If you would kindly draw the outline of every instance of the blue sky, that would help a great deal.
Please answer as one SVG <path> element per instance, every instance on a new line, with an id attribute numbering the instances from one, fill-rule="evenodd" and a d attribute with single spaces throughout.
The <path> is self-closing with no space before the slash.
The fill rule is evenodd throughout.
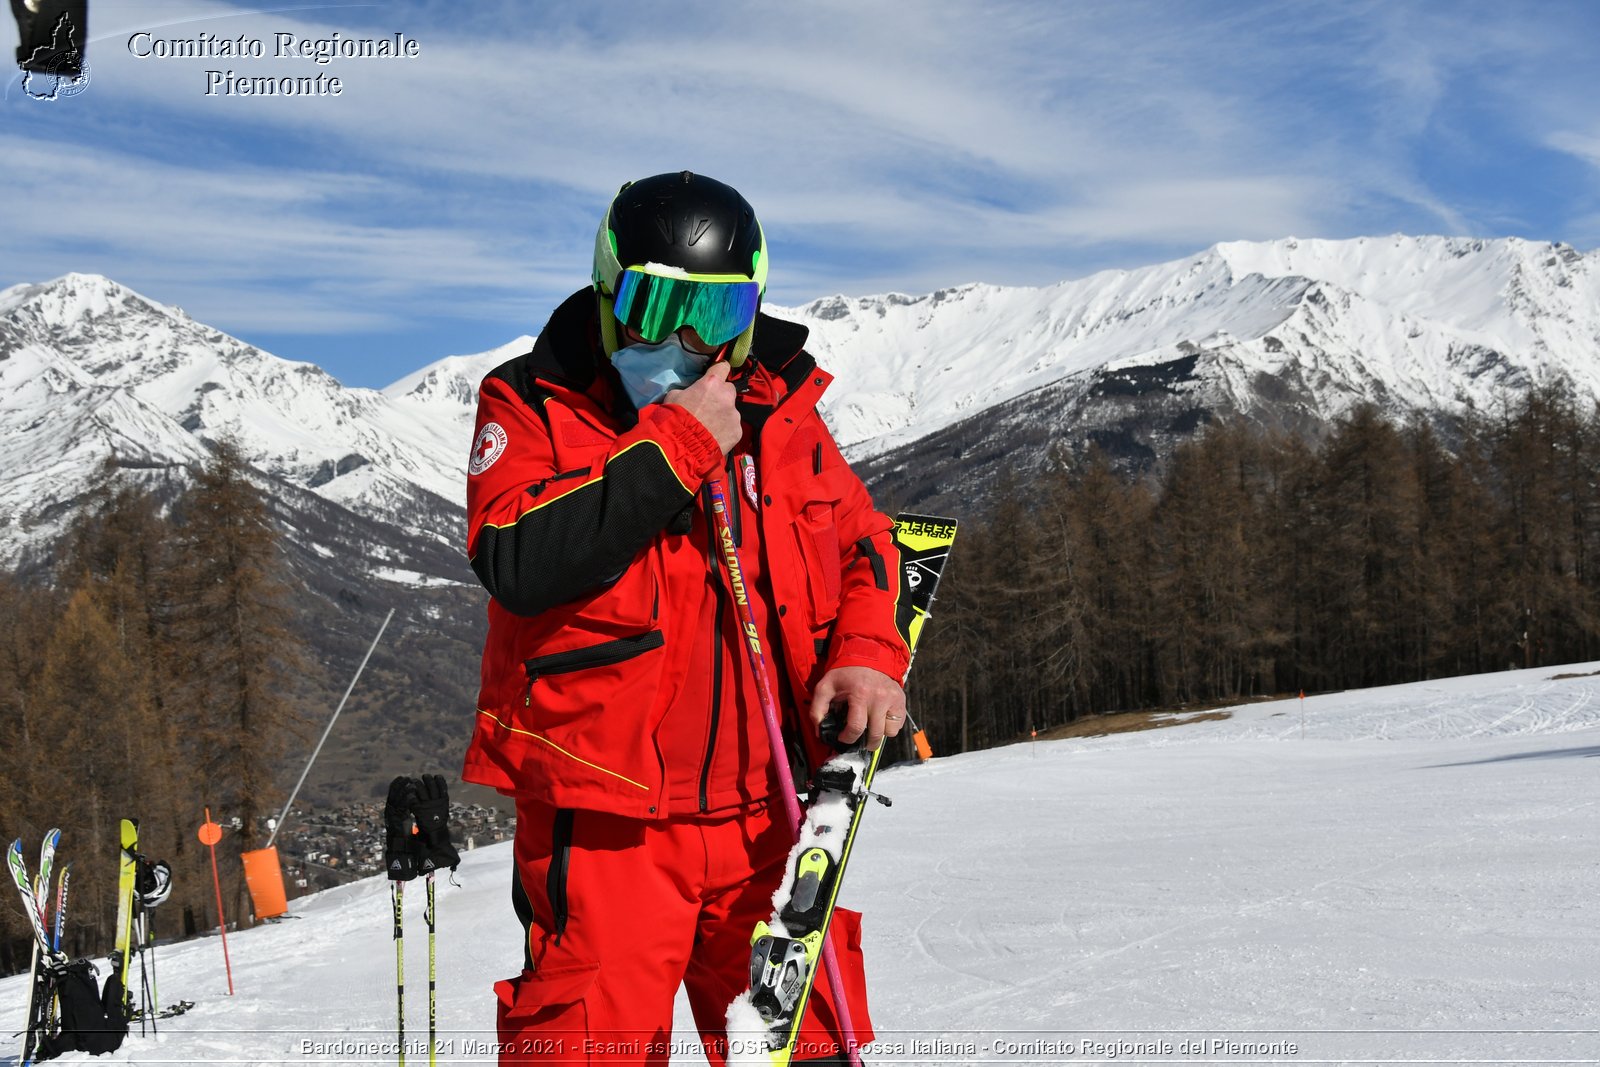
<path id="1" fill-rule="evenodd" d="M 1346 4 L 959 0 L 550 4 L 445 0 L 271 5 L 202 0 L 90 0 L 90 81 L 79 95 L 46 103 L 29 98 L 12 77 L 0 102 L 0 146 L 13 194 L 0 200 L 0 287 L 78 271 L 102 273 L 274 353 L 319 363 L 348 384 L 381 386 L 443 355 L 478 352 L 539 329 L 553 304 L 586 281 L 593 230 L 620 182 L 664 170 L 695 169 L 736 185 L 758 209 L 772 250 L 769 300 L 788 305 L 835 293 L 923 292 L 972 281 L 1031 285 L 1179 257 L 1222 240 L 1430 233 L 1560 240 L 1588 251 L 1600 243 L 1600 2 L 1350 2 Z M 422 50 L 415 59 L 273 59 L 278 32 L 314 38 L 407 34 Z M 205 95 L 209 68 L 250 76 L 338 76 L 340 96 L 280 98 Z M 161 39 L 241 35 L 264 42 L 266 59 L 136 57 L 128 43 L 141 30 Z"/>

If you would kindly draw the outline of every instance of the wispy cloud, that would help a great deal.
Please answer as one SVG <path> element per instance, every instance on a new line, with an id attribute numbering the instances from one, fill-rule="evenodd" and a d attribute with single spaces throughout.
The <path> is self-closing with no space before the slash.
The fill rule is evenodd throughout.
<path id="1" fill-rule="evenodd" d="M 72 269 L 104 271 L 236 331 L 410 333 L 418 322 L 502 321 L 506 336 L 537 326 L 537 311 L 582 282 L 597 214 L 620 180 L 684 166 L 731 180 L 755 202 L 775 247 L 774 298 L 793 303 L 830 291 L 920 290 L 972 280 L 1035 285 L 1106 266 L 1134 266 L 1227 239 L 1417 231 L 1491 233 L 1511 219 L 1546 231 L 1600 210 L 1590 191 L 1543 184 L 1537 172 L 1512 183 L 1496 159 L 1551 152 L 1596 163 L 1598 74 L 1574 55 L 1600 34 L 1600 14 L 1584 2 L 1542 4 L 1540 20 L 1482 2 L 1356 2 L 1287 12 L 1279 3 L 1015 2 L 620 3 L 582 10 L 516 3 L 232 4 L 216 0 L 130 0 L 96 7 L 90 91 L 52 106 L 7 96 L 0 148 L 23 189 L 0 205 L 11 250 L 0 285 Z M 369 36 L 402 31 L 422 44 L 416 60 L 270 59 L 275 34 Z M 183 39 L 206 33 L 263 40 L 268 59 L 139 59 L 125 45 L 136 31 Z M 337 74 L 341 96 L 292 99 L 205 95 L 207 68 L 258 76 Z"/>

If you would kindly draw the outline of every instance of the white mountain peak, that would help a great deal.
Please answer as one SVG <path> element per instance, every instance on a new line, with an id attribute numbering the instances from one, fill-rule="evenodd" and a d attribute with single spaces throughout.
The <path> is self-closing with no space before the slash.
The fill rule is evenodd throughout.
<path id="1" fill-rule="evenodd" d="M 1403 408 L 1457 408 L 1464 403 L 1486 404 L 1507 381 L 1565 374 L 1587 393 L 1600 395 L 1600 252 L 1581 254 L 1569 246 L 1512 238 L 1495 240 L 1397 235 L 1379 238 L 1221 243 L 1188 258 L 1134 270 L 1112 270 L 1042 288 L 957 287 L 916 299 L 897 294 L 817 300 L 789 313 L 812 327 L 811 348 L 841 380 L 828 408 L 836 432 L 854 459 L 886 451 L 1046 385 L 1088 377 L 1103 368 L 1149 367 L 1203 352 L 1211 363 L 1231 365 L 1238 379 L 1310 364 L 1329 380 L 1327 416 L 1366 396 Z M 1485 353 L 1494 353 L 1498 373 L 1484 373 Z"/>
<path id="2" fill-rule="evenodd" d="M 831 296 L 776 313 L 810 327 L 809 348 L 837 377 L 823 410 L 852 459 L 876 455 L 1048 386 L 1082 399 L 1107 375 L 1172 365 L 1213 399 L 1243 410 L 1266 404 L 1258 383 L 1290 376 L 1304 388 L 1312 416 L 1329 418 L 1365 398 L 1398 410 L 1485 406 L 1506 388 L 1563 373 L 1588 395 L 1600 397 L 1600 256 L 1547 242 L 1394 235 L 1344 240 L 1225 242 L 1180 260 L 1028 288 L 972 283 L 921 295 Z M 76 274 L 0 290 L 0 440 L 6 442 L 0 500 L 13 522 L 0 525 L 0 557 L 14 558 L 24 543 L 50 533 L 50 520 L 94 472 L 92 458 L 114 450 L 151 462 L 185 463 L 202 454 L 201 442 L 231 434 L 260 469 L 355 509 L 399 521 L 418 494 L 460 508 L 478 384 L 488 370 L 532 346 L 526 335 L 483 354 L 446 356 L 378 390 L 345 387 L 314 364 L 280 359 L 98 274 Z M 460 529 L 431 534 L 456 546 Z"/>

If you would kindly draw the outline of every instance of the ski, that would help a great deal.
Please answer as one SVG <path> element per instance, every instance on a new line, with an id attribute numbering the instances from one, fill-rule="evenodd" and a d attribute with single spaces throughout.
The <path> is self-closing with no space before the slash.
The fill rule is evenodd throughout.
<path id="1" fill-rule="evenodd" d="M 42 839 L 38 867 L 35 877 L 34 887 L 41 927 L 48 936 L 52 926 L 50 914 L 50 892 L 55 856 L 62 836 L 59 828 L 51 828 Z M 44 960 L 31 992 L 30 1005 L 30 1025 L 36 1032 L 35 1053 L 39 1042 L 50 1032 L 55 1012 L 54 984 L 51 979 Z M 48 941 L 46 947 L 54 951 Z M 31 1061 L 25 1060 L 24 1067 Z"/>
<path id="2" fill-rule="evenodd" d="M 188 1000 L 181 1000 L 156 1011 L 152 1014 L 142 1008 L 135 1011 L 133 1018 L 135 1022 L 151 1016 L 156 1019 L 168 1019 L 184 1014 L 196 1006 L 196 1002 Z"/>
<path id="3" fill-rule="evenodd" d="M 31 956 L 29 994 L 23 1048 L 19 1063 L 26 1067 L 32 1063 L 40 1041 L 46 1036 L 48 1011 L 47 1006 L 52 993 L 48 976 L 52 966 L 63 961 L 53 948 L 46 930 L 46 907 L 37 882 L 30 881 L 23 855 L 21 838 L 12 843 L 7 852 L 7 866 L 33 930 L 35 942 Z M 52 864 L 55 850 L 59 842 L 60 830 L 53 829 L 46 835 L 41 850 L 41 866 Z"/>
<path id="4" fill-rule="evenodd" d="M 48 929 L 48 895 L 55 856 L 62 832 L 58 829 L 50 829 L 42 839 L 39 865 L 34 884 L 35 896 L 40 913 L 41 928 Z"/>
<path id="5" fill-rule="evenodd" d="M 33 885 L 29 878 L 22 852 L 22 842 L 20 838 L 10 845 L 7 855 L 8 869 L 22 899 L 23 907 L 29 918 L 36 941 L 42 952 L 51 953 L 51 946 L 45 931 L 39 901 Z"/>
<path id="6" fill-rule="evenodd" d="M 128 980 L 133 946 L 133 900 L 136 877 L 138 834 L 138 821 L 124 818 L 119 822 L 119 870 L 115 943 L 113 962 L 122 992 L 122 1015 L 124 1019 L 131 1018 L 133 1008 Z"/>
<path id="7" fill-rule="evenodd" d="M 52 937 L 52 948 L 60 952 L 65 932 L 65 919 L 71 871 L 71 863 L 65 864 L 59 874 L 57 900 Z"/>
<path id="8" fill-rule="evenodd" d="M 789 879 L 775 896 L 772 918 L 757 924 L 751 938 L 750 988 L 727 1009 L 731 1063 L 788 1065 L 793 1057 L 802 1019 L 825 954 L 828 931 L 844 874 L 871 788 L 882 750 L 867 752 L 857 743 L 825 763 L 815 775 L 798 841 L 789 857 Z M 958 525 L 953 519 L 904 514 L 896 518 L 893 537 L 900 554 L 901 590 L 896 621 L 914 657 Z M 850 1035 L 840 1035 L 850 1054 L 855 1050 Z M 742 1038 L 745 1047 L 733 1047 Z"/>
<path id="9" fill-rule="evenodd" d="M 65 918 L 71 868 L 71 864 L 67 863 L 61 868 L 58 878 L 56 905 L 51 933 L 51 947 L 57 954 L 61 955 L 65 929 Z M 56 1027 L 56 1020 L 59 996 L 51 996 L 46 1022 L 46 1029 L 53 1031 Z"/>

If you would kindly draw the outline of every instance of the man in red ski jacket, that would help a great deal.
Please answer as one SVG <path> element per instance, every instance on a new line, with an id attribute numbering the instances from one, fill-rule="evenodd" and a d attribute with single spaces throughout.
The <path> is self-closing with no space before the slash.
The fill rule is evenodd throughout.
<path id="1" fill-rule="evenodd" d="M 516 798 L 514 906 L 526 932 L 522 973 L 497 985 L 503 1063 L 581 1057 L 604 1063 L 668 1063 L 674 994 L 684 984 L 708 1058 L 724 1063 L 726 1006 L 747 987 L 751 930 L 769 913 L 793 842 L 726 572 L 720 568 L 701 488 L 711 477 L 727 481 L 729 513 L 792 753 L 814 768 L 825 757 L 816 726 L 832 706 L 848 715 L 842 739 L 893 737 L 903 722 L 908 640 L 895 624 L 900 572 L 888 518 L 876 510 L 815 409 L 831 378 L 803 349 L 807 329 L 758 312 L 767 272 L 766 244 L 753 210 L 735 189 L 687 171 L 626 184 L 607 210 L 597 235 L 592 285 L 561 303 L 531 349 L 483 379 L 468 478 L 468 556 L 491 597 L 477 718 L 463 776 Z M 838 910 L 831 928 L 858 1043 L 872 1040 L 861 965 L 859 914 Z M 819 980 L 803 1022 L 796 1062 L 843 1063 L 831 992 Z"/>

